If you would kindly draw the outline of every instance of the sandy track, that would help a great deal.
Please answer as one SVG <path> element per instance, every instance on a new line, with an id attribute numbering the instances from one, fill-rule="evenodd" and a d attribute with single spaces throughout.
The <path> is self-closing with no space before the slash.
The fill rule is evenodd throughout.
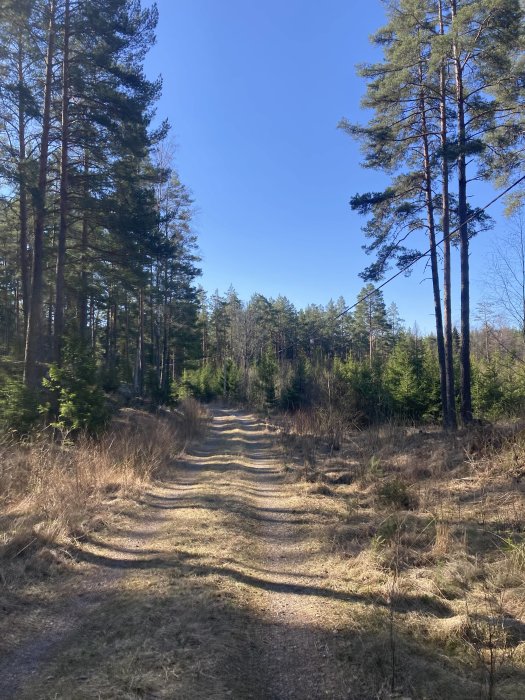
<path id="1" fill-rule="evenodd" d="M 217 496 L 226 488 L 236 497 L 236 508 L 239 531 L 244 533 L 244 555 L 234 576 L 242 584 L 239 601 L 252 610 L 251 643 L 251 659 L 240 660 L 255 681 L 247 686 L 247 696 L 275 700 L 305 700 L 326 697 L 349 698 L 348 680 L 341 664 L 336 662 L 338 625 L 342 606 L 353 598 L 349 592 L 331 588 L 328 567 L 319 574 L 322 556 L 315 535 L 324 515 L 312 511 L 295 483 L 286 483 L 283 467 L 275 448 L 273 435 L 252 415 L 216 409 L 209 439 L 188 461 L 188 469 L 213 483 Z"/>
<path id="2" fill-rule="evenodd" d="M 324 565 L 316 533 L 321 520 L 331 516 L 308 508 L 304 493 L 286 480 L 269 431 L 251 414 L 215 408 L 207 438 L 177 467 L 172 481 L 148 493 L 141 513 L 117 533 L 94 537 L 75 553 L 84 576 L 64 588 L 49 609 L 53 622 L 43 614 L 36 615 L 32 635 L 0 663 L 0 695 L 4 698 L 229 698 L 233 697 L 278 700 L 361 697 L 357 686 L 350 692 L 347 663 L 338 653 L 338 629 L 348 602 L 360 602 Z"/>

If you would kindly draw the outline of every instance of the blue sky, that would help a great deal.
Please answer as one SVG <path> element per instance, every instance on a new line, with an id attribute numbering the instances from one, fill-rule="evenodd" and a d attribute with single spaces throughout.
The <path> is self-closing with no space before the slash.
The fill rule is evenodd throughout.
<path id="1" fill-rule="evenodd" d="M 336 126 L 343 116 L 353 121 L 366 121 L 359 103 L 366 85 L 355 73 L 355 64 L 376 59 L 367 37 L 384 22 L 383 8 L 379 0 L 358 4 L 344 0 L 265 0 L 264 4 L 245 0 L 157 0 L 160 16 L 156 44 L 147 58 L 146 71 L 152 77 L 162 74 L 164 89 L 157 116 L 169 118 L 177 147 L 176 164 L 183 181 L 193 192 L 197 207 L 195 226 L 203 259 L 201 284 L 208 291 L 226 291 L 231 284 L 245 301 L 256 291 L 272 298 L 283 293 L 299 308 L 310 303 L 323 304 L 342 295 L 351 304 L 364 283 L 357 275 L 371 260 L 362 252 L 364 221 L 350 210 L 348 202 L 353 193 L 381 188 L 385 181 L 381 175 L 361 168 L 358 146 Z M 383 290 L 387 304 L 395 300 L 408 326 L 416 322 L 424 331 L 433 329 L 431 286 L 423 266 L 418 266 L 409 278 L 401 277 Z M 489 239 L 494 232 L 472 242 L 473 306 L 478 301 Z M 493 194 L 487 186 L 476 205 L 483 205 Z M 455 305 L 454 317 L 459 319 L 459 307 Z"/>

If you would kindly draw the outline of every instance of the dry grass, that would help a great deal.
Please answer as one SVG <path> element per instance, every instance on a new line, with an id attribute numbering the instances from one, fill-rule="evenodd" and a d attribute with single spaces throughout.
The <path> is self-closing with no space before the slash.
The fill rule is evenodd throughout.
<path id="1" fill-rule="evenodd" d="M 336 457 L 330 452 L 330 438 L 315 433 L 315 463 L 304 458 L 313 443 L 303 415 L 297 422 L 289 415 L 283 425 L 281 444 L 288 467 L 289 478 L 329 485 L 329 489 L 309 487 L 307 493 L 328 495 L 344 504 L 339 521 L 326 529 L 326 546 L 346 563 L 351 577 L 361 591 L 372 593 L 394 609 L 394 623 L 400 674 L 404 647 L 414 641 L 460 665 L 477 687 L 479 698 L 519 698 L 525 693 L 525 553 L 525 431 L 516 425 L 477 426 L 450 436 L 437 428 L 418 428 L 393 424 L 347 432 Z M 417 610 L 396 614 L 410 599 L 420 601 Z M 388 640 L 384 656 L 390 653 Z"/>
<path id="2" fill-rule="evenodd" d="M 23 554 L 24 571 L 32 555 L 40 556 L 44 569 L 52 558 L 42 555 L 42 548 L 63 548 L 74 539 L 100 527 L 115 507 L 139 495 L 150 480 L 163 475 L 173 462 L 174 457 L 182 452 L 190 439 L 198 433 L 202 420 L 202 412 L 198 404 L 190 400 L 183 403 L 176 412 L 157 415 L 131 409 L 123 409 L 116 417 L 107 433 L 99 441 L 83 437 L 74 442 L 67 440 L 59 442 L 42 435 L 25 443 L 4 443 L 0 449 L 0 574 L 5 580 L 7 568 Z"/>
<path id="3" fill-rule="evenodd" d="M 481 449 L 466 449 L 468 434 L 451 439 L 437 430 L 390 426 L 347 434 L 336 454 L 321 434 L 311 435 L 305 421 L 301 433 L 284 436 L 287 470 L 270 445 L 272 435 L 254 420 L 237 420 L 218 410 L 206 441 L 178 466 L 175 480 L 150 488 L 149 508 L 122 518 L 122 523 L 81 544 L 87 560 L 112 572 L 123 563 L 125 575 L 108 581 L 108 590 L 69 635 L 51 662 L 44 665 L 18 697 L 89 698 L 245 698 L 289 697 L 330 698 L 460 700 L 475 698 L 519 700 L 525 696 L 524 582 L 523 549 L 524 518 L 522 485 L 514 476 L 516 442 L 509 433 L 501 443 L 492 440 Z M 154 457 L 157 440 L 148 441 L 150 429 L 146 423 L 138 445 L 161 474 L 164 467 Z M 136 554 L 133 547 L 151 518 L 157 518 Z M 123 414 L 123 433 L 127 422 L 143 422 L 142 414 Z M 284 692 L 278 685 L 280 675 L 287 676 L 294 691 Z M 120 491 L 102 496 L 118 501 Z M 316 458 L 305 461 L 314 445 Z"/>

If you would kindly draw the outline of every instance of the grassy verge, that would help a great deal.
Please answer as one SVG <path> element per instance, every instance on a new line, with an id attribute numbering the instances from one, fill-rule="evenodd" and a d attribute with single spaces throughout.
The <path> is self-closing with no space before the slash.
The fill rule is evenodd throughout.
<path id="1" fill-rule="evenodd" d="M 202 423 L 201 409 L 196 402 L 187 399 L 176 411 L 155 415 L 131 409 L 123 409 L 114 419 L 107 433 L 97 441 L 82 437 L 74 442 L 66 440 L 58 442 L 45 436 L 38 436 L 24 443 L 5 440 L 0 447 L 0 582 L 7 586 L 22 575 L 47 573 L 67 559 L 68 546 L 91 531 L 99 529 L 122 507 L 140 495 L 151 480 L 162 476 L 199 430 Z"/>
<path id="2" fill-rule="evenodd" d="M 325 547 L 340 561 L 357 592 L 376 597 L 381 606 L 382 650 L 369 650 L 368 658 L 376 656 L 384 668 L 381 672 L 390 693 L 410 687 L 410 673 L 428 673 L 430 666 L 424 663 L 424 654 L 453 665 L 480 698 L 521 698 L 525 692 L 525 449 L 525 431 L 517 425 L 478 426 L 451 436 L 436 428 L 421 429 L 393 424 L 344 434 L 334 450 L 333 436 L 324 434 L 316 417 L 300 414 L 282 419 L 281 448 L 289 478 L 304 482 L 313 504 L 327 498 L 338 503 L 339 518 L 324 530 Z M 451 697 L 456 697 L 457 688 L 450 688 Z"/>

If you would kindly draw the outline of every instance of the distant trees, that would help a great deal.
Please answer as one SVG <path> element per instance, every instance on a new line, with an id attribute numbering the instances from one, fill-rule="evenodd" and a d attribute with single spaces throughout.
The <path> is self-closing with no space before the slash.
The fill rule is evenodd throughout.
<path id="1" fill-rule="evenodd" d="M 215 293 L 208 300 L 203 296 L 200 317 L 201 344 L 207 348 L 202 358 L 189 363 L 174 390 L 176 396 L 192 395 L 207 401 L 218 396 L 247 402 L 262 409 L 269 406 L 287 410 L 316 409 L 320 414 L 349 425 L 391 419 L 435 421 L 441 417 L 441 392 L 438 350 L 436 335 L 424 335 L 416 328 L 406 329 L 394 303 L 386 308 L 382 294 L 367 284 L 359 293 L 351 311 L 342 313 L 348 307 L 344 299 L 298 310 L 285 298 L 269 299 L 256 293 L 248 302 L 241 301 L 233 288 L 223 295 Z M 473 406 L 480 415 L 492 417 L 515 414 L 525 408 L 525 348 L 519 330 L 492 325 L 488 335 L 484 327 L 472 332 Z M 453 370 L 459 375 L 459 366 L 457 362 Z M 460 344 L 454 328 L 455 343 Z"/>
<path id="2" fill-rule="evenodd" d="M 383 62 L 361 68 L 361 74 L 369 81 L 364 106 L 375 112 L 367 126 L 352 125 L 343 120 L 341 127 L 362 141 L 366 167 L 379 168 L 392 175 L 391 184 L 384 192 L 356 195 L 351 202 L 353 209 L 371 217 L 364 230 L 370 241 L 365 250 L 376 255 L 376 260 L 362 275 L 373 282 L 382 278 L 392 261 L 403 267 L 418 255 L 418 248 L 408 244 L 417 231 L 427 231 L 434 300 L 443 415 L 445 426 L 455 426 L 454 370 L 452 353 L 450 240 L 445 240 L 443 261 L 444 319 L 442 308 L 436 242 L 437 231 L 448 237 L 453 224 L 458 230 L 461 273 L 461 339 L 460 358 L 461 418 L 466 423 L 472 419 L 470 352 L 469 238 L 488 222 L 483 212 L 470 209 L 468 202 L 469 182 L 477 178 L 491 176 L 490 163 L 505 164 L 506 173 L 513 172 L 515 162 L 509 154 L 515 153 L 522 136 L 518 125 L 522 118 L 520 107 L 524 92 L 517 87 L 523 32 L 523 12 L 518 0 L 425 0 L 397 0 L 388 7 L 388 22 L 373 38 L 374 43 L 383 49 Z M 450 188 L 451 170 L 457 172 L 456 188 Z"/>
<path id="3" fill-rule="evenodd" d="M 387 314 L 382 292 L 374 290 L 373 284 L 367 284 L 358 295 L 355 309 L 351 318 L 351 331 L 353 339 L 353 354 L 358 357 L 368 356 L 368 363 L 371 368 L 374 358 L 374 354 L 378 352 L 383 354 L 391 329 Z"/>

